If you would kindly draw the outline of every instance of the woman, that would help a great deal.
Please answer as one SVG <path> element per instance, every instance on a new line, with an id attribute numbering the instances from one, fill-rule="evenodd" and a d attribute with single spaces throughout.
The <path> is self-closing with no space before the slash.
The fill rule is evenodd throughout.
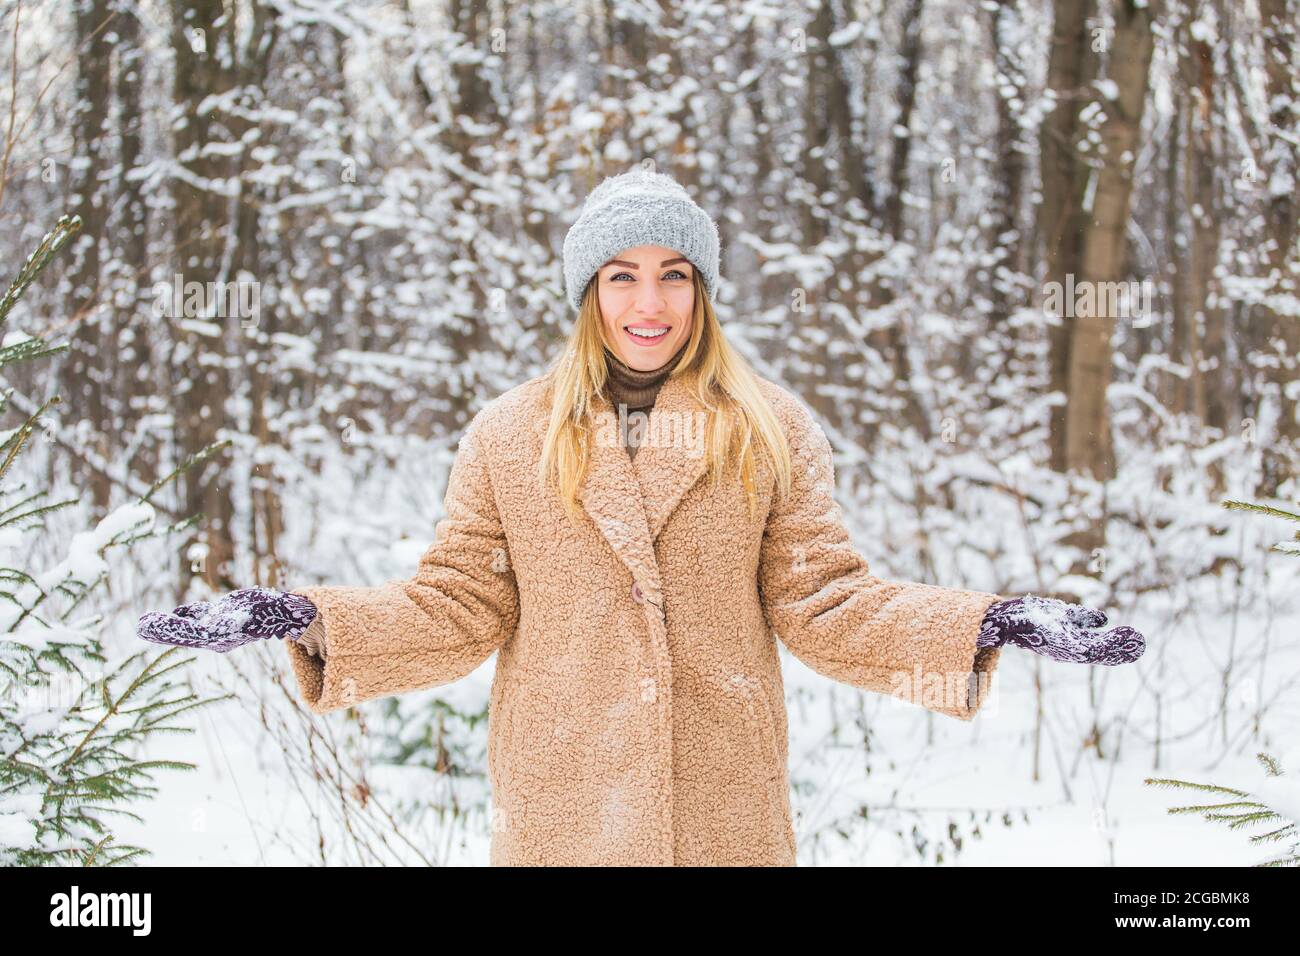
<path id="1" fill-rule="evenodd" d="M 755 374 L 729 345 L 712 307 L 718 280 L 719 240 L 715 223 L 672 178 L 638 169 L 606 180 L 592 192 L 564 242 L 565 291 L 579 313 L 567 349 L 547 372 L 511 389 L 477 413 L 461 440 L 448 482 L 445 514 L 414 578 L 373 587 L 302 587 L 291 593 L 255 588 L 140 619 L 141 638 L 223 651 L 255 639 L 284 638 L 303 698 L 316 714 L 461 678 L 498 653 L 489 706 L 488 762 L 494 809 L 490 860 L 494 864 L 793 865 L 797 854 L 788 791 L 787 715 L 775 636 L 812 669 L 838 680 L 969 721 L 983 704 L 1004 643 L 1066 661 L 1116 665 L 1141 656 L 1143 638 L 1129 627 L 1102 632 L 1104 613 L 1056 601 L 877 579 L 852 546 L 835 502 L 831 446 L 808 410 L 790 391 Z"/>

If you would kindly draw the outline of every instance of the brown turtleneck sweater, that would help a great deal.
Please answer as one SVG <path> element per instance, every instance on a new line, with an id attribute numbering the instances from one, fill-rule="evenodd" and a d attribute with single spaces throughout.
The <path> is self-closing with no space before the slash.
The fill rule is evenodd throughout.
<path id="1" fill-rule="evenodd" d="M 606 393 L 617 414 L 620 403 L 626 405 L 628 415 L 639 411 L 648 415 L 653 407 L 660 387 L 680 360 L 685 348 L 684 344 L 676 354 L 659 368 L 647 371 L 639 371 L 628 366 L 606 349 L 604 351 L 607 361 L 608 374 L 605 386 Z M 327 653 L 325 627 L 319 616 L 299 639 L 299 643 L 309 652 L 324 659 Z M 639 446 L 636 442 L 640 429 L 630 429 L 629 441 L 625 446 L 630 457 L 634 458 Z"/>
<path id="2" fill-rule="evenodd" d="M 659 389 L 679 362 L 685 350 L 684 344 L 665 364 L 655 369 L 642 371 L 629 367 L 608 350 L 604 350 L 608 372 L 605 391 L 617 415 L 620 404 L 627 406 L 627 416 L 639 411 L 648 416 L 655 402 Z M 630 428 L 626 447 L 630 457 L 634 458 L 639 447 L 637 440 L 641 429 Z"/>

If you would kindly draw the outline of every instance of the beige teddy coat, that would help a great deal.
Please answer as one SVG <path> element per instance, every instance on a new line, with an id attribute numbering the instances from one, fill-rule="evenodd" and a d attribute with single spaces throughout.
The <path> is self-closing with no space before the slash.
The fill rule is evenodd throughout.
<path id="1" fill-rule="evenodd" d="M 758 509 L 750 517 L 738 478 L 713 492 L 693 442 L 646 440 L 633 460 L 618 441 L 596 441 L 578 520 L 571 523 L 556 495 L 539 495 L 534 478 L 548 413 L 539 376 L 509 390 L 477 413 L 462 437 L 449 477 L 443 519 L 414 577 L 374 587 L 297 587 L 319 608 L 329 644 L 325 661 L 285 640 L 302 696 L 315 714 L 457 680 L 497 653 L 489 702 L 488 769 L 492 795 L 491 865 L 795 865 L 796 847 L 789 795 L 787 715 L 776 637 L 809 667 L 833 679 L 968 721 L 984 702 L 1001 650 L 976 650 L 983 613 L 999 594 L 877 579 L 851 544 L 835 500 L 831 445 L 817 422 L 793 393 L 765 379 L 760 382 L 790 442 L 794 486 L 784 501 L 776 497 L 773 473 L 762 465 Z M 668 426 L 702 410 L 680 376 L 663 383 L 651 414 L 648 436 L 672 434 Z M 597 401 L 598 421 L 613 435 L 615 412 L 607 401 Z"/>

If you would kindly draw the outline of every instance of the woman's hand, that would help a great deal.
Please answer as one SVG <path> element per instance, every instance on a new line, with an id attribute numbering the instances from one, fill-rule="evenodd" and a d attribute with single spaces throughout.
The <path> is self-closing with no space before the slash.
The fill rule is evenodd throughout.
<path id="1" fill-rule="evenodd" d="M 1057 661 L 1105 665 L 1119 665 L 1136 661 L 1145 651 L 1145 641 L 1142 635 L 1131 627 L 1119 626 L 1106 631 L 1099 630 L 1108 620 L 1104 612 L 1054 599 L 1030 595 L 990 605 L 985 614 L 977 641 L 977 647 L 995 647 L 1010 644 L 1036 652 Z"/>
<path id="2" fill-rule="evenodd" d="M 171 612 L 148 612 L 138 620 L 138 637 L 153 643 L 210 649 L 222 653 L 252 641 L 273 638 L 298 639 L 317 617 L 318 611 L 313 603 L 302 595 L 255 587 L 233 591 L 214 603 L 198 602 L 179 606 Z"/>

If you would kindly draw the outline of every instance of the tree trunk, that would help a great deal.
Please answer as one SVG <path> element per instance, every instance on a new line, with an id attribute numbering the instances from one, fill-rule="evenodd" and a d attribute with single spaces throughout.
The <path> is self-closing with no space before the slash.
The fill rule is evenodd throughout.
<path id="1" fill-rule="evenodd" d="M 113 25 L 119 37 L 115 89 L 118 106 L 118 133 L 120 148 L 119 176 L 115 186 L 120 214 L 114 234 L 115 251 L 122 267 L 123 294 L 116 306 L 115 326 L 122 345 L 117 351 L 117 375 L 122 435 L 132 435 L 141 416 L 136 403 L 155 390 L 146 372 L 155 366 L 151 343 L 156 337 L 149 300 L 148 210 L 141 181 L 130 174 L 146 163 L 142 143 L 143 91 L 142 76 L 145 52 L 141 39 L 141 25 L 133 1 L 116 0 L 116 14 Z M 142 446 L 135 460 L 122 462 L 128 472 L 144 475 L 156 474 L 159 458 L 155 447 Z"/>
<path id="2" fill-rule="evenodd" d="M 107 338 L 101 326 L 105 310 L 103 250 L 106 238 L 110 189 L 107 181 L 109 112 L 112 26 L 108 0 L 83 0 L 76 6 L 75 23 L 78 50 L 73 128 L 75 164 L 71 175 L 72 209 L 83 220 L 80 235 L 74 240 L 69 275 L 71 294 L 69 309 L 75 320 L 69 352 L 61 366 L 60 391 L 67 399 L 71 415 L 89 423 L 89 448 L 102 460 L 108 459 L 108 437 L 112 424 L 108 408 L 114 357 L 108 353 Z M 94 513 L 102 517 L 108 506 L 111 486 L 100 470 L 86 467 L 76 479 L 91 488 Z"/>
<path id="3" fill-rule="evenodd" d="M 1271 303 L 1294 302 L 1300 291 L 1296 280 L 1297 234 L 1297 183 L 1300 178 L 1300 131 L 1296 118 L 1300 82 L 1293 67 L 1298 10 L 1295 0 L 1260 0 L 1265 54 L 1265 71 L 1269 108 L 1269 130 L 1264 142 L 1264 162 L 1260 178 L 1267 191 L 1264 208 L 1265 232 L 1264 264 L 1268 277 L 1269 304 L 1258 308 L 1258 321 L 1269 330 L 1263 357 L 1267 397 L 1277 405 L 1277 434 L 1265 438 L 1260 493 L 1272 498 L 1287 479 L 1293 478 L 1300 445 L 1300 324 L 1291 307 L 1272 307 Z"/>
<path id="4" fill-rule="evenodd" d="M 1047 86 L 1055 98 L 1055 106 L 1045 116 L 1040 133 L 1040 157 L 1042 189 L 1038 231 L 1044 244 L 1045 282 L 1065 287 L 1068 275 L 1076 270 L 1080 259 L 1084 217 L 1082 205 L 1088 170 L 1075 151 L 1080 132 L 1079 111 L 1091 96 L 1089 86 L 1098 68 L 1087 20 L 1095 14 L 1094 0 L 1055 0 L 1051 46 L 1048 63 Z M 1058 396 L 1058 402 L 1051 407 L 1049 424 L 1050 458 L 1053 470 L 1066 471 L 1066 405 L 1072 340 L 1066 318 L 1057 318 L 1049 332 L 1049 389 Z"/>
<path id="5" fill-rule="evenodd" d="M 1095 170 L 1090 221 L 1085 225 L 1080 272 L 1098 290 L 1126 279 L 1127 235 L 1134 163 L 1138 152 L 1153 48 L 1150 9 L 1127 0 L 1118 0 L 1115 9 L 1115 33 L 1109 66 L 1110 80 L 1119 93 L 1115 100 L 1103 103 L 1106 116 L 1101 128 L 1101 166 Z M 1079 470 L 1102 480 L 1114 476 L 1112 441 L 1106 395 L 1111 381 L 1113 337 L 1116 319 L 1105 306 L 1107 297 L 1098 293 L 1096 314 L 1076 316 L 1069 327 L 1071 334 L 1066 427 L 1066 470 Z"/>
<path id="6" fill-rule="evenodd" d="M 173 271 L 181 283 L 225 283 L 232 278 L 226 263 L 227 243 L 233 241 L 231 202 L 219 189 L 233 173 L 230 158 L 205 148 L 210 143 L 231 142 L 223 110 L 206 101 L 232 89 L 235 65 L 234 25 L 221 0 L 173 0 L 172 44 L 175 58 L 174 107 L 185 122 L 173 123 L 175 161 L 187 173 L 172 180 L 175 261 Z M 227 424 L 229 381 L 225 365 L 231 317 L 209 314 L 194 316 L 172 315 L 172 368 L 175 399 L 175 438 L 178 456 L 184 459 L 217 440 L 220 429 Z M 233 577 L 233 518 L 228 457 L 220 454 L 188 469 L 182 477 L 184 515 L 203 514 L 200 530 L 186 540 L 181 569 L 182 593 L 193 574 L 201 575 L 209 587 L 220 592 L 239 586 Z M 189 546 L 200 542 L 207 547 L 201 561 L 191 561 Z M 205 293 L 202 300 L 210 312 L 215 304 Z"/>

